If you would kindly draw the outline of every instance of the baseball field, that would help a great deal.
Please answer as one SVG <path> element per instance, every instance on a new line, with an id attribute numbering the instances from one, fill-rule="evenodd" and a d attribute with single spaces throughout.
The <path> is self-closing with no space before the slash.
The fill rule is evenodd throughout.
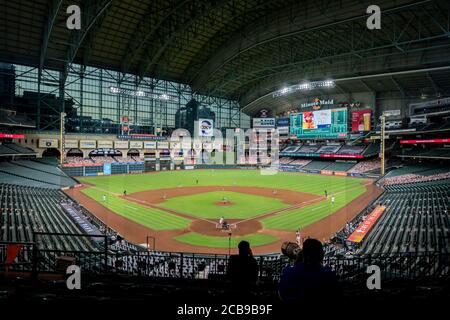
<path id="1" fill-rule="evenodd" d="M 303 237 L 309 236 L 325 240 L 342 227 L 378 195 L 378 190 L 366 179 L 298 173 L 287 173 L 281 172 L 274 175 L 262 175 L 256 170 L 183 170 L 138 174 L 89 177 L 78 178 L 85 186 L 67 191 L 72 196 L 107 224 L 129 240 L 140 244 L 147 243 L 148 239 L 154 239 L 156 250 L 162 250 L 213 253 L 222 253 L 236 247 L 240 240 L 249 240 L 256 253 L 278 252 L 280 245 L 283 241 L 295 239 L 295 231 L 300 229 Z M 218 223 L 221 216 L 230 226 L 230 230 L 223 230 Z"/>

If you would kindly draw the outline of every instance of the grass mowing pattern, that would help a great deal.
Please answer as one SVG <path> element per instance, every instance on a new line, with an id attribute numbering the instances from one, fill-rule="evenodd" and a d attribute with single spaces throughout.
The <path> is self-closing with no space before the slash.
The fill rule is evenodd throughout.
<path id="1" fill-rule="evenodd" d="M 323 196 L 325 189 L 330 194 L 347 190 L 365 183 L 367 180 L 358 178 L 330 176 L 314 174 L 292 173 L 280 172 L 274 175 L 262 176 L 258 170 L 194 170 L 172 171 L 165 171 L 154 173 L 134 175 L 123 175 L 88 177 L 79 178 L 80 181 L 91 183 L 102 189 L 115 193 L 122 194 L 124 189 L 130 194 L 135 192 L 165 188 L 175 188 L 179 186 L 187 187 L 190 186 L 197 186 L 196 180 L 198 180 L 198 186 L 239 186 L 260 187 L 298 191 Z"/>
<path id="2" fill-rule="evenodd" d="M 133 221 L 155 230 L 172 230 L 186 228 L 191 221 L 187 219 L 162 211 L 137 204 L 133 202 L 125 200 L 116 196 L 109 194 L 106 202 L 102 202 L 102 196 L 106 193 L 94 188 L 88 188 L 82 190 L 83 193 L 100 203 L 114 212 Z"/>
<path id="3" fill-rule="evenodd" d="M 290 206 L 278 199 L 246 194 L 237 192 L 221 191 L 213 191 L 215 192 L 202 193 L 194 195 L 184 196 L 169 199 L 158 206 L 186 213 L 193 216 L 204 218 L 218 219 L 222 216 L 228 219 L 244 219 L 256 216 L 279 209 L 285 208 Z M 234 204 L 227 206 L 219 206 L 214 203 L 221 201 L 225 197 Z"/>
<path id="4" fill-rule="evenodd" d="M 155 230 L 162 230 L 181 229 L 187 227 L 189 220 L 158 210 L 139 205 L 115 196 L 109 193 L 122 194 L 124 189 L 129 194 L 140 191 L 192 186 L 235 186 L 262 187 L 276 189 L 284 189 L 308 193 L 322 196 L 326 189 L 329 195 L 337 193 L 335 204 L 331 207 L 330 200 L 317 203 L 261 220 L 265 228 L 292 231 L 318 221 L 335 212 L 365 192 L 364 182 L 368 181 L 364 179 L 297 173 L 287 173 L 281 172 L 275 175 L 262 176 L 258 170 L 212 170 L 198 170 L 172 171 L 134 175 L 124 175 L 89 177 L 79 178 L 83 182 L 94 184 L 103 191 L 92 188 L 83 189 L 84 193 L 100 203 L 103 194 L 108 193 L 108 201 L 104 205 L 113 211 L 136 222 Z M 228 237 L 214 237 L 193 233 L 189 233 L 175 238 L 179 241 L 199 246 L 228 248 Z M 271 243 L 277 240 L 275 237 L 263 234 L 255 234 L 244 237 L 232 237 L 232 246 L 236 247 L 239 241 L 245 239 L 250 241 L 253 246 Z M 258 216 L 261 212 L 256 213 L 261 204 L 257 201 L 252 201 L 248 204 Z M 197 212 L 197 217 L 205 214 L 210 215 L 209 211 L 205 209 L 204 212 Z M 235 205 L 221 208 L 236 209 Z M 221 217 L 222 213 L 218 213 L 215 218 Z M 179 211 L 186 212 L 186 206 Z M 168 199 L 169 201 L 182 198 Z M 227 213 L 226 218 L 231 218 Z"/>
<path id="5" fill-rule="evenodd" d="M 300 228 L 303 228 L 313 223 L 322 219 L 346 206 L 350 202 L 363 194 L 367 190 L 363 185 L 359 188 L 356 188 L 345 193 L 339 194 L 335 196 L 335 203 L 331 204 L 331 199 L 317 203 L 295 210 L 269 217 L 261 220 L 261 222 L 266 229 L 274 229 L 290 231 L 294 231 Z"/>
<path id="6" fill-rule="evenodd" d="M 176 240 L 184 243 L 196 246 L 201 246 L 217 248 L 228 248 L 229 244 L 229 237 L 220 237 L 208 236 L 200 234 L 193 232 L 191 232 L 175 237 Z M 253 234 L 246 236 L 236 236 L 231 238 L 231 248 L 236 248 L 240 241 L 244 240 L 249 241 L 252 247 L 270 244 L 278 240 L 276 237 L 270 235 L 262 234 Z"/>

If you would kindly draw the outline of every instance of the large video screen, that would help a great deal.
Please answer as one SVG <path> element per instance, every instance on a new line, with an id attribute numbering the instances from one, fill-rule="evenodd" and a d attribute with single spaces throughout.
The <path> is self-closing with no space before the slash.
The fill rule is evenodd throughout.
<path id="1" fill-rule="evenodd" d="M 347 108 L 340 108 L 338 109 L 333 109 L 313 111 L 308 111 L 290 115 L 290 135 L 296 135 L 297 137 L 302 139 L 307 138 L 346 138 L 348 130 L 347 125 Z"/>

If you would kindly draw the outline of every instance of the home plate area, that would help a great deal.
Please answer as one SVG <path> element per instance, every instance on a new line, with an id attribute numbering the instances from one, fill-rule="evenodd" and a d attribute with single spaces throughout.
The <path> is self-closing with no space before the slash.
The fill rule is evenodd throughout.
<path id="1" fill-rule="evenodd" d="M 190 231 L 212 236 L 227 236 L 230 232 L 236 236 L 241 236 L 255 233 L 263 229 L 263 228 L 260 222 L 256 220 L 246 220 L 230 219 L 232 220 L 227 220 L 228 226 L 224 228 L 220 223 L 214 223 L 210 221 L 206 220 L 196 220 L 191 223 L 189 227 Z"/>

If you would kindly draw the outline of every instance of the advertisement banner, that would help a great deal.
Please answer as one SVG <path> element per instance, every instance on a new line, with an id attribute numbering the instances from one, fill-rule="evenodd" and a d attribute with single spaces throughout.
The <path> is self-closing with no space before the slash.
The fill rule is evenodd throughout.
<path id="1" fill-rule="evenodd" d="M 450 139 L 448 138 L 446 139 L 428 139 L 410 140 L 400 140 L 400 144 L 424 144 L 443 143 L 450 143 Z"/>
<path id="2" fill-rule="evenodd" d="M 336 177 L 337 176 L 347 176 L 347 172 L 339 171 L 338 171 L 334 173 Z"/>
<path id="3" fill-rule="evenodd" d="M 333 171 L 329 170 L 321 170 L 321 174 L 324 175 L 333 175 Z"/>
<path id="4" fill-rule="evenodd" d="M 64 140 L 64 148 L 67 149 L 78 148 L 78 140 Z"/>
<path id="5" fill-rule="evenodd" d="M 79 143 L 81 149 L 95 149 L 97 146 L 96 141 L 94 140 L 80 140 Z"/>
<path id="6" fill-rule="evenodd" d="M 365 175 L 358 173 L 348 173 L 348 176 L 355 177 L 362 177 Z"/>
<path id="7" fill-rule="evenodd" d="M 142 149 L 143 147 L 143 142 L 141 141 L 130 141 L 129 144 L 130 148 L 138 149 Z"/>
<path id="8" fill-rule="evenodd" d="M 364 109 L 366 110 L 362 110 L 354 111 L 352 113 L 352 132 L 370 131 L 371 129 L 371 125 L 372 109 Z"/>
<path id="9" fill-rule="evenodd" d="M 0 138 L 4 138 L 17 139 L 24 139 L 25 137 L 25 135 L 23 134 L 10 134 L 0 133 Z"/>
<path id="10" fill-rule="evenodd" d="M 337 158 L 346 159 L 361 159 L 365 157 L 362 155 L 351 155 L 341 154 L 343 155 L 337 154 L 320 154 L 320 157 L 323 158 L 334 158 L 339 159 Z"/>
<path id="11" fill-rule="evenodd" d="M 347 240 L 350 241 L 358 243 L 361 242 L 366 235 L 371 229 L 376 222 L 384 211 L 386 207 L 384 206 L 379 205 L 368 215 L 364 221 L 360 223 L 353 233 L 349 236 Z"/>
<path id="12" fill-rule="evenodd" d="M 157 144 L 157 148 L 160 149 L 169 149 L 169 142 L 158 142 Z"/>
<path id="13" fill-rule="evenodd" d="M 303 117 L 302 128 L 305 129 L 317 129 L 330 128 L 331 126 L 331 110 L 323 110 L 319 111 L 315 111 L 303 112 Z"/>
<path id="14" fill-rule="evenodd" d="M 103 174 L 106 175 L 111 175 L 111 167 L 112 169 L 111 163 L 105 163 L 103 166 Z"/>
<path id="15" fill-rule="evenodd" d="M 156 149 L 157 145 L 157 142 L 155 141 L 144 141 L 144 149 Z"/>
<path id="16" fill-rule="evenodd" d="M 278 133 L 281 137 L 281 135 L 285 136 L 289 135 L 289 127 L 278 127 L 277 129 L 278 131 Z"/>
<path id="17" fill-rule="evenodd" d="M 56 139 L 39 139 L 39 145 L 38 143 L 39 148 L 58 148 L 58 140 Z"/>
<path id="18" fill-rule="evenodd" d="M 253 118 L 253 128 L 274 128 L 276 123 L 275 118 Z"/>
<path id="19" fill-rule="evenodd" d="M 212 119 L 199 119 L 198 122 L 198 136 L 203 137 L 211 137 L 213 136 L 214 122 Z"/>
<path id="20" fill-rule="evenodd" d="M 129 145 L 129 141 L 114 141 L 114 148 L 119 149 L 128 149 Z"/>
<path id="21" fill-rule="evenodd" d="M 276 126 L 279 127 L 289 127 L 289 124 L 290 118 L 277 118 L 276 121 Z"/>
<path id="22" fill-rule="evenodd" d="M 113 141 L 103 140 L 98 140 L 97 143 L 97 148 L 109 148 L 107 149 L 113 148 Z"/>
<path id="23" fill-rule="evenodd" d="M 181 145 L 183 150 L 190 150 L 192 145 L 191 142 L 182 142 Z"/>

